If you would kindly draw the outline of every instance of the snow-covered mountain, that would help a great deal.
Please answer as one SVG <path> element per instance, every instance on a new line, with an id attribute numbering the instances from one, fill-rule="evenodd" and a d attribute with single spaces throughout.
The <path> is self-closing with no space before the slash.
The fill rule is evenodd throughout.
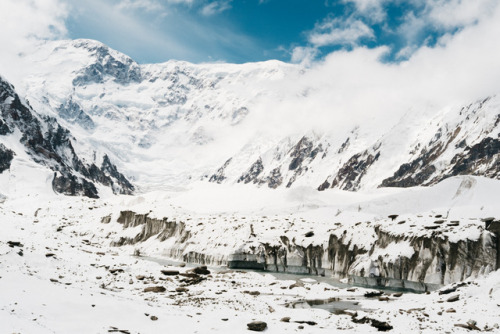
<path id="1" fill-rule="evenodd" d="M 170 61 L 162 64 L 142 65 L 98 42 L 89 40 L 45 42 L 36 52 L 23 57 L 30 70 L 18 83 L 19 91 L 40 114 L 57 119 L 77 140 L 79 153 L 89 161 L 96 155 L 109 157 L 132 183 L 142 191 L 184 185 L 200 180 L 217 183 L 242 184 L 273 188 L 297 186 L 307 186 L 323 190 L 334 188 L 353 191 L 384 186 L 403 187 L 434 184 L 449 176 L 468 174 L 499 178 L 500 98 L 496 96 L 485 98 L 462 107 L 453 106 L 429 111 L 409 109 L 374 124 L 368 120 L 340 121 L 330 126 L 318 116 L 322 113 L 336 114 L 335 105 L 314 104 L 324 87 L 310 81 L 307 68 L 275 61 L 237 65 L 227 64 L 193 64 L 177 61 Z M 311 121 L 292 125 L 291 115 Z"/>
<path id="2" fill-rule="evenodd" d="M 479 175 L 498 179 L 500 175 L 500 98 L 491 97 L 458 109 L 445 110 L 426 123 L 422 120 L 422 126 L 412 128 L 413 119 L 406 117 L 375 141 L 371 142 L 359 136 L 356 128 L 342 141 L 334 141 L 326 135 L 320 136 L 306 134 L 298 140 L 279 143 L 259 155 L 255 162 L 239 175 L 241 168 L 230 174 L 229 170 L 233 159 L 229 160 L 212 176 L 211 181 L 222 182 L 228 179 L 233 182 L 265 184 L 272 188 L 282 185 L 289 187 L 295 182 L 302 184 L 317 184 L 319 190 L 334 188 L 354 191 L 364 187 L 406 187 L 434 184 L 450 176 L 465 175 Z M 324 182 L 318 183 L 323 176 Z"/>
<path id="3" fill-rule="evenodd" d="M 0 173 L 7 171 L 16 174 L 16 168 L 11 169 L 11 164 L 30 161 L 45 167 L 53 172 L 51 183 L 55 192 L 71 195 L 82 195 L 93 198 L 98 198 L 98 191 L 94 183 L 99 183 L 112 188 L 113 192 L 123 194 L 131 194 L 134 188 L 124 176 L 118 172 L 107 155 L 99 157 L 95 156 L 93 161 L 88 161 L 80 158 L 73 146 L 74 139 L 69 131 L 61 126 L 55 118 L 37 114 L 28 103 L 24 102 L 15 91 L 13 86 L 0 77 L 0 137 L 2 141 L 0 145 Z"/>
<path id="4" fill-rule="evenodd" d="M 143 189 L 175 185 L 184 185 L 190 180 L 199 180 L 201 176 L 217 168 L 219 162 L 240 148 L 247 140 L 248 135 L 241 136 L 241 124 L 249 115 L 253 102 L 258 96 L 272 93 L 273 82 L 282 79 L 286 73 L 299 71 L 295 66 L 277 62 L 241 65 L 211 64 L 196 65 L 175 61 L 153 65 L 139 65 L 129 58 L 98 42 L 86 40 L 47 42 L 34 53 L 24 57 L 31 71 L 16 84 L 21 92 L 40 113 L 55 117 L 79 139 L 80 150 L 90 157 L 95 150 L 98 154 L 107 154 L 132 181 Z M 252 89 L 246 89 L 250 81 Z M 231 143 L 226 138 L 233 138 Z"/>

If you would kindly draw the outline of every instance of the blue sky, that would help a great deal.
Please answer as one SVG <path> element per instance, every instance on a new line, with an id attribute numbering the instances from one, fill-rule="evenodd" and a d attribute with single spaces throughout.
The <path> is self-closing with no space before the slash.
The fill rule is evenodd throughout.
<path id="1" fill-rule="evenodd" d="M 155 63 L 173 59 L 194 62 L 227 62 L 240 63 L 273 59 L 296 63 L 311 64 L 338 51 L 351 51 L 364 47 L 375 50 L 380 47 L 384 48 L 381 59 L 386 64 L 409 59 L 420 51 L 445 45 L 456 36 L 491 19 L 499 4 L 499 0 L 84 0 L 0 0 L 0 18 L 4 29 L 0 33 L 0 41 L 4 47 L 0 51 L 6 57 L 14 57 L 35 40 L 88 38 L 100 41 L 130 56 L 140 63 Z"/>
<path id="2" fill-rule="evenodd" d="M 363 46 L 370 47 L 387 46 L 390 51 L 385 55 L 386 61 L 397 61 L 408 58 L 413 51 L 424 45 L 432 46 L 443 35 L 453 33 L 473 22 L 474 17 L 443 24 L 433 13 L 444 8 L 435 4 L 457 3 L 458 7 L 461 1 L 447 0 L 264 0 L 93 0 L 84 1 L 70 0 L 66 26 L 70 38 L 89 38 L 101 41 L 143 63 L 152 63 L 175 59 L 196 62 L 224 61 L 237 63 L 275 59 L 298 62 L 308 59 L 318 59 L 332 51 Z M 486 6 L 492 0 L 476 0 Z"/>

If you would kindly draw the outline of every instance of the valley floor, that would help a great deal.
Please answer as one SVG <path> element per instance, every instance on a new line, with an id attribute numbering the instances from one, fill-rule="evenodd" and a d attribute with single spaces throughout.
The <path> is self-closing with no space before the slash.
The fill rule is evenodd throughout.
<path id="1" fill-rule="evenodd" d="M 295 332 L 312 333 L 329 333 L 337 329 L 347 333 L 378 332 L 377 327 L 391 326 L 393 333 L 446 333 L 467 332 L 472 329 L 495 332 L 500 332 L 500 270 L 472 280 L 446 287 L 429 294 L 405 294 L 399 296 L 387 291 L 382 297 L 364 298 L 365 293 L 372 290 L 357 287 L 340 288 L 317 281 L 313 276 L 281 281 L 270 274 L 226 270 L 222 268 L 209 268 L 210 273 L 194 273 L 191 266 L 165 266 L 141 257 L 133 256 L 133 247 L 111 247 L 110 242 L 114 233 L 122 227 L 118 224 L 102 224 L 101 219 L 118 208 L 123 208 L 123 203 L 56 196 L 47 201 L 5 200 L 0 206 L 0 332 L 5 333 L 241 333 L 248 332 L 247 324 L 253 321 L 267 322 L 266 332 L 277 333 Z M 299 301 L 335 298 L 353 307 L 337 315 L 321 309 L 307 307 Z M 297 308 L 287 307 L 295 303 Z"/>

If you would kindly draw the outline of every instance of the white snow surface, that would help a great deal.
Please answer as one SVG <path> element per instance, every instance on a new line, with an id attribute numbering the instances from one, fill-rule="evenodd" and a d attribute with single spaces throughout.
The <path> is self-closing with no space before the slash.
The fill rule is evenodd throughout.
<path id="1" fill-rule="evenodd" d="M 115 196 L 111 194 L 100 200 L 67 197 L 47 191 L 47 187 L 34 187 L 31 180 L 16 180 L 15 187 L 4 187 L 10 183 L 8 174 L 16 172 L 17 168 L 30 168 L 29 176 L 39 167 L 15 165 L 12 171 L 1 175 L 3 201 L 0 205 L 2 231 L 0 241 L 0 331 L 11 333 L 106 333 L 112 329 L 126 330 L 132 333 L 154 333 L 168 331 L 183 333 L 247 333 L 246 324 L 254 320 L 265 321 L 268 327 L 267 332 L 280 333 L 300 331 L 299 325 L 308 333 L 326 333 L 339 328 L 347 333 L 376 332 L 369 324 L 355 324 L 349 315 L 338 315 L 299 304 L 294 309 L 286 305 L 308 300 L 336 298 L 359 303 L 358 318 L 365 316 L 390 323 L 395 333 L 407 332 L 424 333 L 467 332 L 462 328 L 454 326 L 473 320 L 479 328 L 499 332 L 500 272 L 495 272 L 471 280 L 452 294 L 405 294 L 401 297 L 390 296 L 388 301 L 362 298 L 367 289 L 357 288 L 347 290 L 307 277 L 297 277 L 299 287 L 289 288 L 297 281 L 278 279 L 269 274 L 227 271 L 211 267 L 212 275 L 201 283 L 187 287 L 188 292 L 177 292 L 182 276 L 167 276 L 160 274 L 162 269 L 188 271 L 189 267 L 166 266 L 131 254 L 137 249 L 150 256 L 162 259 L 162 250 L 170 246 L 152 239 L 135 246 L 110 247 L 110 242 L 119 235 L 134 235 L 138 230 L 125 230 L 115 221 L 120 210 L 130 210 L 186 222 L 191 227 L 201 224 L 193 249 L 207 252 L 224 250 L 222 242 L 228 243 L 227 253 L 233 242 L 248 235 L 249 223 L 253 224 L 257 234 L 272 240 L 286 228 L 299 238 L 310 230 L 314 230 L 316 240 L 320 241 L 335 222 L 343 222 L 343 228 L 356 229 L 356 222 L 370 220 L 389 225 L 386 215 L 396 213 L 407 219 L 426 224 L 436 213 L 469 220 L 469 225 L 455 228 L 456 238 L 474 238 L 473 232 L 482 224 L 477 218 L 500 214 L 495 195 L 500 188 L 500 181 L 474 177 L 456 177 L 429 188 L 392 189 L 355 193 L 336 191 L 320 193 L 300 188 L 271 190 L 257 189 L 241 191 L 241 186 L 218 186 L 204 183 L 189 190 L 159 191 L 138 196 Z M 387 247 L 387 256 L 408 255 L 408 246 L 395 244 Z M 409 231 L 405 225 L 394 224 L 394 233 L 429 233 L 423 229 Z M 362 245 L 373 237 L 360 230 L 353 241 Z M 160 293 L 144 292 L 144 287 L 163 286 L 167 291 Z M 110 214 L 113 218 L 109 224 L 101 224 L 101 218 Z M 8 241 L 20 241 L 23 247 L 8 247 Z M 317 325 L 299 324 L 294 321 L 313 321 Z M 458 294 L 460 299 L 449 303 L 448 298 Z M 124 269 L 114 275 L 107 269 Z M 279 321 L 284 317 L 291 317 L 290 323 Z"/>

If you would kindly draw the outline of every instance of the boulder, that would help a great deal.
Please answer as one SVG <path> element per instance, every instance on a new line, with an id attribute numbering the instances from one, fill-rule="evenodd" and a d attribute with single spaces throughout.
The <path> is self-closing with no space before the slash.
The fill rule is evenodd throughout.
<path id="1" fill-rule="evenodd" d="M 197 267 L 191 270 L 193 271 L 193 272 L 199 275 L 209 275 L 211 273 L 207 268 L 206 266 L 199 266 L 201 267 Z"/>
<path id="2" fill-rule="evenodd" d="M 166 290 L 166 288 L 162 286 L 154 286 L 150 287 L 146 287 L 144 290 L 144 292 L 153 292 L 158 293 L 165 292 Z"/>
<path id="3" fill-rule="evenodd" d="M 161 273 L 167 276 L 174 276 L 179 274 L 179 271 L 175 270 L 161 270 Z"/>
<path id="4" fill-rule="evenodd" d="M 248 330 L 255 331 L 264 331 L 267 327 L 267 323 L 265 322 L 259 321 L 255 321 L 247 324 Z"/>

